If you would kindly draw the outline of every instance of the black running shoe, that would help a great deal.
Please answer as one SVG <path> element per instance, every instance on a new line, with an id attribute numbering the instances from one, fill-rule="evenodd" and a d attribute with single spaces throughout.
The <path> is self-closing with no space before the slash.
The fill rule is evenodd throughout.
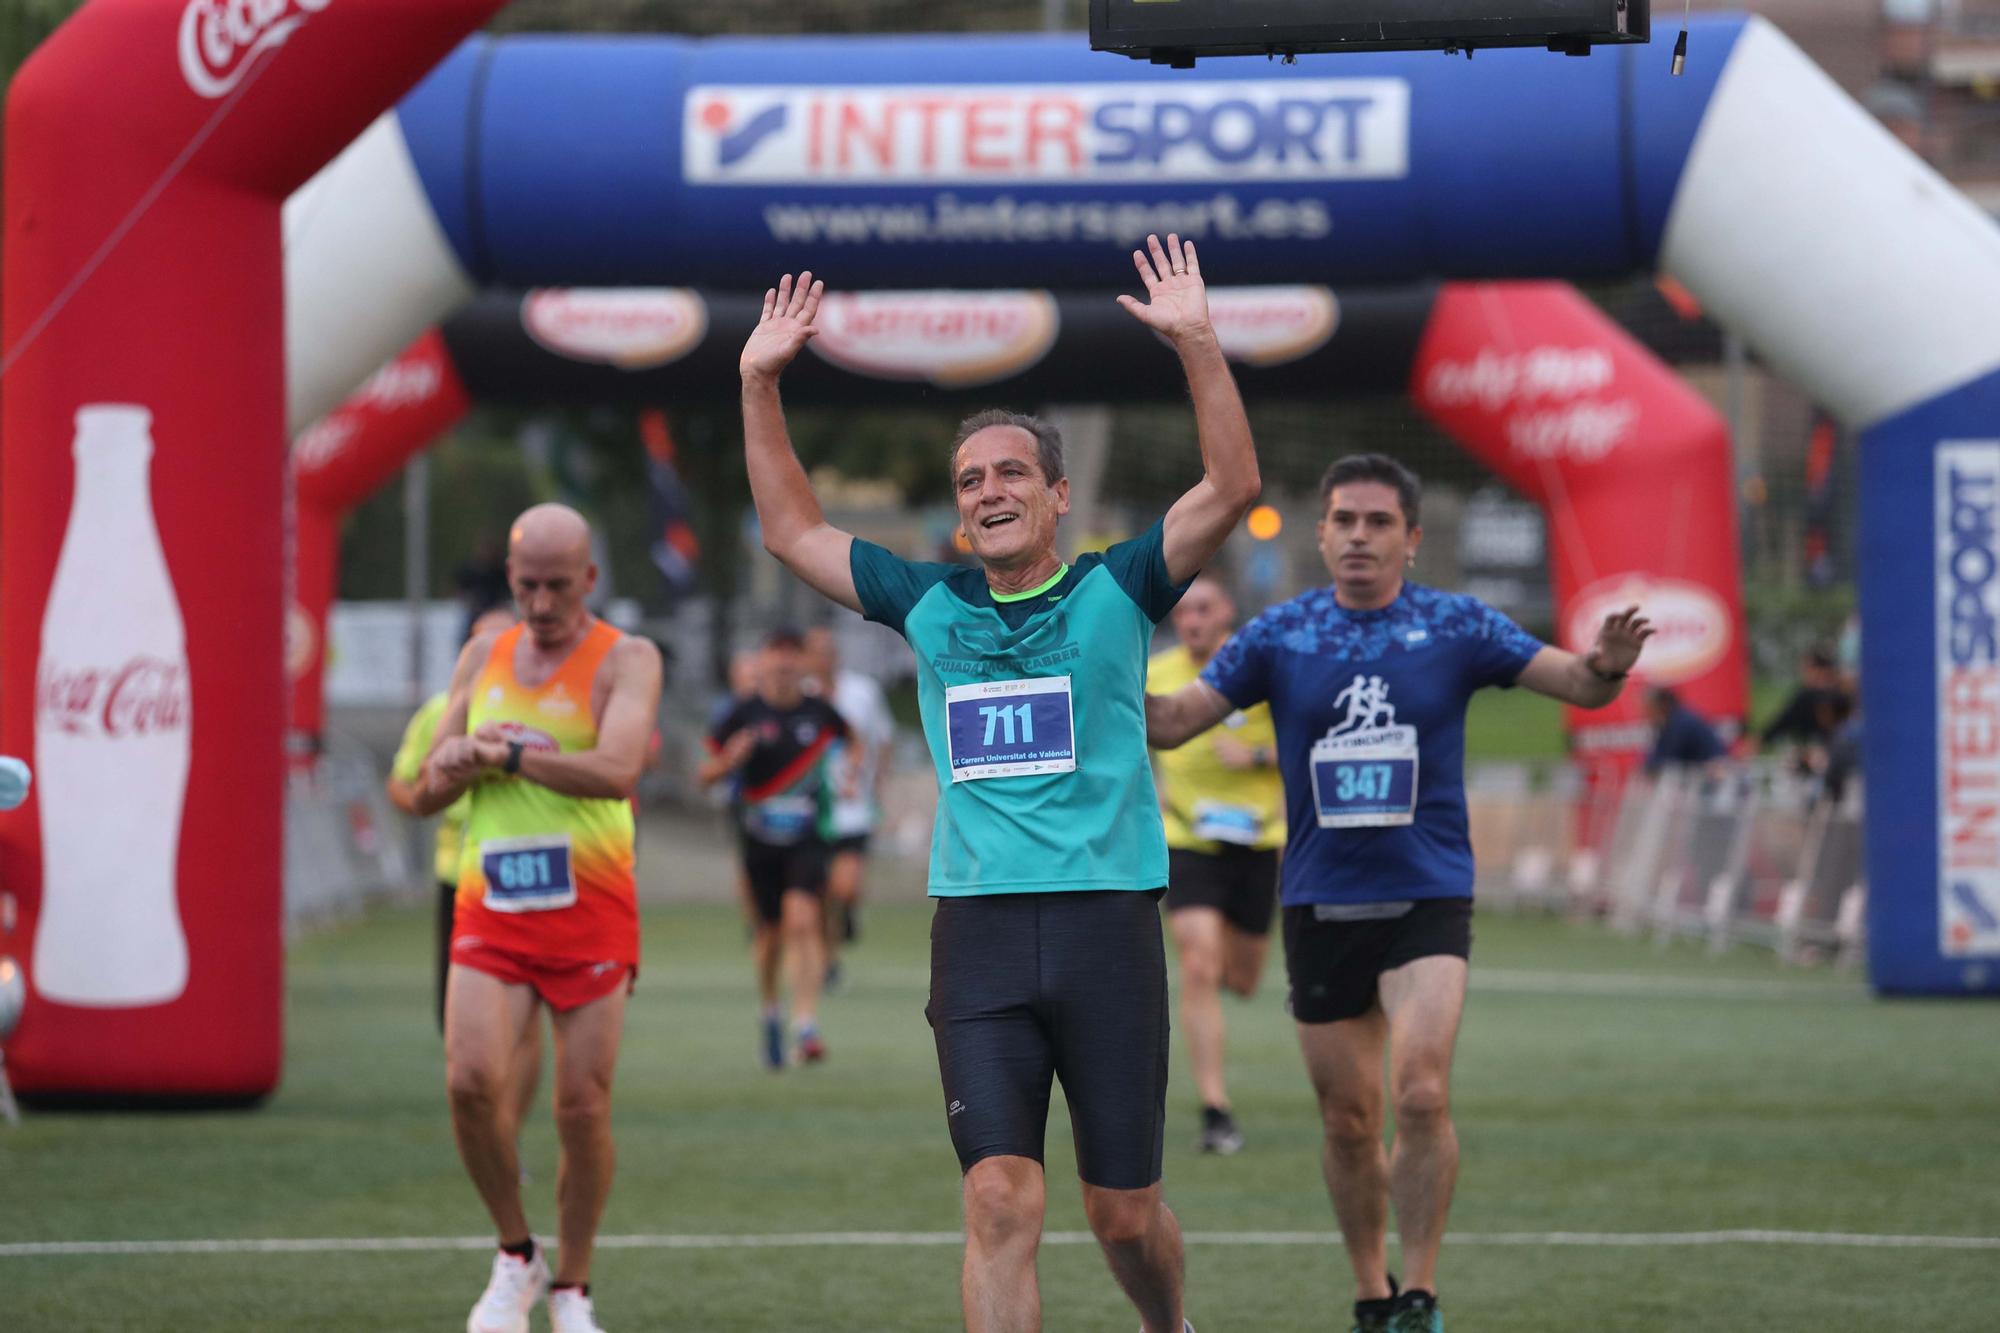
<path id="1" fill-rule="evenodd" d="M 1244 1144 L 1243 1136 L 1228 1110 L 1216 1107 L 1203 1107 L 1203 1126 L 1198 1145 L 1200 1151 L 1224 1156 L 1232 1155 L 1241 1150 Z"/>
<path id="2" fill-rule="evenodd" d="M 1387 1326 L 1388 1333 L 1444 1333 L 1444 1320 L 1435 1294 L 1421 1289 L 1414 1289 L 1400 1293 L 1394 1298 L 1392 1311 Z"/>
<path id="3" fill-rule="evenodd" d="M 1353 1304 L 1354 1324 L 1352 1333 L 1387 1333 L 1391 1326 L 1390 1322 L 1399 1289 L 1395 1275 L 1388 1274 L 1391 1296 L 1368 1300 L 1358 1300 Z"/>

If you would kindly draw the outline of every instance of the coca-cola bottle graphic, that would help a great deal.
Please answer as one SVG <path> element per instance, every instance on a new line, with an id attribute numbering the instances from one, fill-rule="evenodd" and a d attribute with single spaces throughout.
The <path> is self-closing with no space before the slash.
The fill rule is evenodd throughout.
<path id="1" fill-rule="evenodd" d="M 131 1008 L 171 1001 L 183 991 L 188 975 L 187 946 L 178 908 L 176 863 L 190 755 L 191 714 L 183 622 L 153 516 L 150 491 L 151 413 L 142 406 L 94 403 L 76 412 L 74 499 L 42 624 L 34 738 L 44 873 L 30 981 L 46 999 L 74 1005 Z"/>

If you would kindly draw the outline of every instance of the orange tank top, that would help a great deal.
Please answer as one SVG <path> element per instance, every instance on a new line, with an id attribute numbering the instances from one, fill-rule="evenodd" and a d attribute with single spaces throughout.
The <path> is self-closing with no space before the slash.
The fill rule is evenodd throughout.
<path id="1" fill-rule="evenodd" d="M 637 963 L 639 950 L 634 865 L 634 821 L 630 803 L 621 798 L 586 798 L 560 794 L 520 776 L 491 771 L 473 787 L 458 881 L 453 937 L 554 961 Z M 598 740 L 591 704 L 595 677 L 622 632 L 595 619 L 582 640 L 546 682 L 531 689 L 514 672 L 515 652 L 526 627 L 518 625 L 500 635 L 473 685 L 467 721 L 468 734 L 491 722 L 527 748 L 574 752 L 592 749 Z"/>

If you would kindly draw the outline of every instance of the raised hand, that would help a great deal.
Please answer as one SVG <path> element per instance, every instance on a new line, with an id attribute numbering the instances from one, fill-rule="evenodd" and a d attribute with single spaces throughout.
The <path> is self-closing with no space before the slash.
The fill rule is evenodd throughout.
<path id="1" fill-rule="evenodd" d="M 739 371 L 746 381 L 755 378 L 775 379 L 818 331 L 813 325 L 824 291 L 824 282 L 814 280 L 809 270 L 800 275 L 795 285 L 791 274 L 784 275 L 777 286 L 766 291 L 760 320 L 745 343 L 739 362 Z"/>
<path id="2" fill-rule="evenodd" d="M 1177 341 L 1187 336 L 1212 334 L 1204 284 L 1192 240 L 1182 243 L 1176 234 L 1170 233 L 1164 248 L 1156 235 L 1148 235 L 1146 251 L 1135 250 L 1132 257 L 1149 299 L 1144 303 L 1129 295 L 1120 295 L 1117 302 L 1142 323 L 1170 340 Z"/>
<path id="3" fill-rule="evenodd" d="M 1645 641 L 1656 631 L 1640 613 L 1636 604 L 1607 615 L 1600 629 L 1591 659 L 1597 670 L 1611 674 L 1626 673 L 1636 664 Z"/>

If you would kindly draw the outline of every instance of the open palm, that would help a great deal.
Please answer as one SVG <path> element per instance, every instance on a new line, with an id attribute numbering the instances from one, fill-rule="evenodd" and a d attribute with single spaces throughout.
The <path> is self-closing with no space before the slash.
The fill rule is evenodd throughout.
<path id="1" fill-rule="evenodd" d="M 810 271 L 805 271 L 794 284 L 791 274 L 784 275 L 777 286 L 766 291 L 759 321 L 746 342 L 739 360 L 739 372 L 747 379 L 754 376 L 777 377 L 818 330 L 813 324 L 824 292 L 824 282 L 814 280 Z"/>
<path id="2" fill-rule="evenodd" d="M 1147 251 L 1133 251 L 1134 264 L 1147 291 L 1147 303 L 1126 294 L 1117 297 L 1119 304 L 1148 327 L 1171 340 L 1211 328 L 1204 284 L 1192 241 L 1182 243 L 1176 234 L 1170 234 L 1164 246 L 1155 234 L 1147 237 Z"/>

